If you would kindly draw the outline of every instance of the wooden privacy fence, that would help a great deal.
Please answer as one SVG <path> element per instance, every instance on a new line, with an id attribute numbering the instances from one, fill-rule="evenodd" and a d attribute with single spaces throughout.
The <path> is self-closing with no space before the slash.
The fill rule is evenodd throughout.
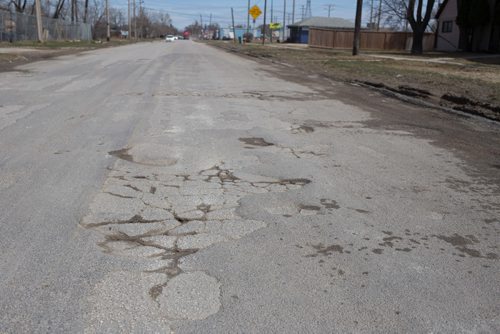
<path id="1" fill-rule="evenodd" d="M 367 50 L 407 50 L 411 49 L 412 41 L 412 33 L 398 32 L 387 32 L 361 31 L 360 48 Z M 353 48 L 354 31 L 350 30 L 344 30 L 324 28 L 315 28 L 311 27 L 309 30 L 309 46 L 321 48 L 342 48 L 349 49 Z M 429 51 L 434 49 L 434 43 L 435 35 L 432 33 L 426 33 L 424 37 L 424 51 Z"/>

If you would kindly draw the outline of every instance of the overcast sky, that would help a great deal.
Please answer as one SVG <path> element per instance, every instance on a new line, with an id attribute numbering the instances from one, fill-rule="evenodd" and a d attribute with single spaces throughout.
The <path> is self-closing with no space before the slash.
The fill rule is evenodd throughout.
<path id="1" fill-rule="evenodd" d="M 152 10 L 164 11 L 170 14 L 174 26 L 181 29 L 197 20 L 200 21 L 200 15 L 203 15 L 203 23 L 209 23 L 210 17 L 212 13 L 212 22 L 218 23 L 223 27 L 227 27 L 231 21 L 231 7 L 234 7 L 235 19 L 235 24 L 246 24 L 248 0 L 137 0 L 137 7 L 140 1 L 145 8 Z M 328 5 L 332 4 L 331 16 L 340 17 L 354 21 L 356 0 L 311 0 L 312 16 L 328 16 Z M 268 19 L 270 15 L 271 2 L 273 2 L 273 17 L 277 18 L 279 22 L 283 22 L 283 10 L 284 0 L 267 0 L 268 4 Z M 307 0 L 296 0 L 295 21 L 300 20 L 302 13 L 302 6 L 306 6 Z M 128 0 L 111 0 L 113 6 L 126 9 Z M 293 0 L 286 0 L 287 5 L 286 16 L 291 17 Z M 264 11 L 264 0 L 250 0 L 251 6 L 258 5 Z M 257 20 L 257 25 L 262 23 L 263 15 Z"/>

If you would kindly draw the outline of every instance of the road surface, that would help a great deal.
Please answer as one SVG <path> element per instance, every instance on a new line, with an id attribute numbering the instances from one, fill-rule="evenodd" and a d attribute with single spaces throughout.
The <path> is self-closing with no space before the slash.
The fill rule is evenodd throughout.
<path id="1" fill-rule="evenodd" d="M 29 64 L 0 76 L 0 333 L 350 333 L 498 333 L 500 329 L 499 239 L 500 225 L 500 127 L 494 123 L 404 104 L 365 89 L 329 81 L 286 66 L 260 63 L 187 40 L 170 43 L 145 43 L 100 50 Z"/>

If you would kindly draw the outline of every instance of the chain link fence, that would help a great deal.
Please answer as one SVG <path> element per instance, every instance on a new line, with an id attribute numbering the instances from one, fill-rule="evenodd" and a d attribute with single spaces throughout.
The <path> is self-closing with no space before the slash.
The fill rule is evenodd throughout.
<path id="1" fill-rule="evenodd" d="M 0 41 L 8 41 L 37 40 L 37 25 L 35 16 L 12 12 L 0 10 Z M 91 24 L 78 22 L 74 23 L 69 22 L 59 19 L 54 19 L 46 17 L 42 17 L 43 34 L 44 40 L 92 40 L 92 33 Z"/>

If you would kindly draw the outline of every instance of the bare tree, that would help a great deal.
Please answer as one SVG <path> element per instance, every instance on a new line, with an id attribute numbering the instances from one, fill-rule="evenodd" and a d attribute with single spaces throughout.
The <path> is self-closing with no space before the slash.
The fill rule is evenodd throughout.
<path id="1" fill-rule="evenodd" d="M 408 21 L 413 31 L 413 43 L 412 47 L 411 52 L 415 54 L 423 54 L 423 43 L 424 35 L 430 21 L 434 8 L 435 0 L 426 0 L 425 12 L 424 9 L 424 0 L 409 0 L 407 15 Z"/>
<path id="2" fill-rule="evenodd" d="M 382 0 L 382 5 L 381 14 L 383 17 L 384 26 L 386 26 L 394 30 L 406 30 L 407 24 L 407 16 L 408 6 L 406 0 Z"/>
<path id="3" fill-rule="evenodd" d="M 16 10 L 16 12 L 20 13 L 24 13 L 26 8 L 27 2 L 27 0 L 12 0 L 11 2 L 14 6 Z"/>
<path id="4" fill-rule="evenodd" d="M 88 12 L 89 0 L 85 0 L 84 7 L 83 22 L 86 23 L 87 23 Z"/>
<path id="5" fill-rule="evenodd" d="M 64 9 L 65 0 L 58 0 L 54 11 L 53 18 L 56 19 L 61 17 Z"/>
<path id="6" fill-rule="evenodd" d="M 383 8 L 382 12 L 385 17 L 385 23 L 398 30 L 406 30 L 408 25 L 411 27 L 413 38 L 413 42 L 411 52 L 415 54 L 423 54 L 423 43 L 425 31 L 427 30 L 436 6 L 436 0 L 383 0 Z"/>

